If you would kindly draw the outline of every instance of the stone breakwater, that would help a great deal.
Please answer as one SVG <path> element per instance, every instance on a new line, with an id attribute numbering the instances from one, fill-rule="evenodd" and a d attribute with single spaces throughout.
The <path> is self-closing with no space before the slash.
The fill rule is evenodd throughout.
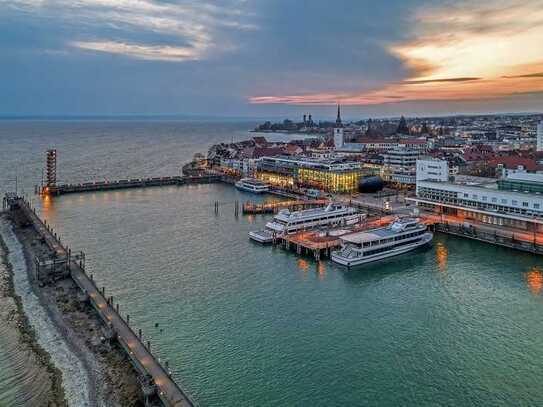
<path id="1" fill-rule="evenodd" d="M 52 362 L 49 354 L 38 344 L 35 332 L 24 313 L 21 298 L 15 292 L 13 281 L 13 269 L 8 260 L 9 251 L 0 234 L 0 329 L 1 345 L 4 351 L 0 360 L 0 405 L 21 406 L 61 406 L 66 404 L 62 383 L 62 376 L 60 370 L 56 368 Z"/>
<path id="2" fill-rule="evenodd" d="M 82 362 L 69 347 L 62 334 L 53 322 L 48 312 L 42 305 L 39 299 L 33 292 L 29 279 L 23 246 L 17 238 L 9 221 L 2 217 L 0 221 L 0 232 L 8 252 L 7 259 L 10 264 L 14 291 L 19 298 L 26 319 L 21 332 L 33 343 L 36 350 L 41 349 L 37 353 L 44 363 L 51 364 L 50 370 L 59 369 L 52 374 L 53 393 L 58 400 L 66 399 L 60 405 L 67 404 L 71 406 L 90 406 L 89 393 L 89 384 L 88 375 Z"/>

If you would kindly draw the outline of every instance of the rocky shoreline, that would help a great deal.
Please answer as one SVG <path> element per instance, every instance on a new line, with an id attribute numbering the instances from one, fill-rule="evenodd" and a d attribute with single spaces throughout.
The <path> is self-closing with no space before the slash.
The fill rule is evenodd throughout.
<path id="1" fill-rule="evenodd" d="M 20 343 L 32 353 L 39 366 L 33 366 L 33 368 L 44 369 L 48 376 L 50 389 L 44 401 L 45 405 L 52 407 L 67 405 L 62 384 L 62 372 L 52 363 L 50 355 L 41 347 L 37 341 L 35 330 L 30 324 L 26 315 L 24 312 L 21 297 L 15 293 L 13 278 L 13 268 L 10 262 L 8 261 L 9 249 L 0 235 L 0 247 L 2 251 L 0 258 L 0 262 L 4 264 L 8 272 L 2 276 L 2 296 L 14 299 L 15 309 L 10 311 L 7 320 L 2 322 L 12 324 L 18 329 Z M 27 362 L 32 363 L 34 359 Z"/>
<path id="2" fill-rule="evenodd" d="M 109 343 L 104 340 L 101 320 L 88 302 L 83 300 L 79 294 L 79 290 L 71 278 L 67 277 L 44 285 L 36 282 L 34 258 L 50 255 L 49 249 L 32 228 L 12 221 L 12 229 L 22 247 L 25 259 L 27 275 L 32 290 L 45 310 L 69 349 L 80 361 L 85 371 L 77 373 L 85 376 L 87 387 L 85 406 L 136 406 L 143 405 L 143 399 L 137 375 L 124 353 L 115 342 Z M 53 365 L 49 354 L 42 349 L 40 353 L 50 365 L 52 381 L 52 393 L 55 399 L 48 405 L 53 406 L 69 405 L 70 401 L 64 390 L 61 371 Z M 27 320 L 26 326 L 34 332 Z M 33 343 L 41 349 L 35 339 Z M 27 332 L 25 328 L 20 332 Z"/>

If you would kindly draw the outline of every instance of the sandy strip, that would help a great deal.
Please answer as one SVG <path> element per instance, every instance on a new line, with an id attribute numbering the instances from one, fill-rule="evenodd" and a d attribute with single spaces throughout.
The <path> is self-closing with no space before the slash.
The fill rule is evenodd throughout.
<path id="1" fill-rule="evenodd" d="M 27 272 L 24 249 L 14 232 L 10 222 L 3 217 L 0 221 L 0 232 L 9 251 L 8 261 L 12 268 L 14 288 L 16 293 L 20 298 L 24 312 L 31 327 L 35 330 L 37 343 L 50 355 L 52 363 L 62 372 L 62 382 L 66 400 L 70 406 L 84 407 L 97 405 L 89 398 L 89 373 L 81 359 L 67 343 L 57 324 L 52 319 L 50 309 L 46 310 L 32 289 Z M 63 329 L 65 334 L 68 330 Z"/>

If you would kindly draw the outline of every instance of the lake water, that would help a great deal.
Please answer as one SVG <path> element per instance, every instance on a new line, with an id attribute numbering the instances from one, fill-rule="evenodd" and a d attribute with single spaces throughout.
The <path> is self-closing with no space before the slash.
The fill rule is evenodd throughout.
<path id="1" fill-rule="evenodd" d="M 543 371 L 543 323 L 543 258 L 462 239 L 438 235 L 431 248 L 358 269 L 350 270 L 249 241 L 246 232 L 263 226 L 267 217 L 234 217 L 234 202 L 255 198 L 224 184 L 130 190 L 65 196 L 44 202 L 41 212 L 72 247 L 87 252 L 87 266 L 150 340 L 161 357 L 169 361 L 175 378 L 204 406 L 440 405 L 538 405 Z M 0 151 L 4 159 L 4 181 L 13 178 L 9 171 L 39 177 L 43 149 L 55 145 L 59 150 L 61 178 L 70 181 L 83 181 L 99 177 L 153 176 L 170 175 L 195 153 L 215 141 L 246 137 L 247 123 L 177 123 L 0 122 Z M 221 202 L 218 216 L 213 211 L 214 201 Z"/>

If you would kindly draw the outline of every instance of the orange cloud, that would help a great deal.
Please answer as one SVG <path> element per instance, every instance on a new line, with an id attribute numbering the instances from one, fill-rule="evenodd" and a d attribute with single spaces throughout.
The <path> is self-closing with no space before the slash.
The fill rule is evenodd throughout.
<path id="1" fill-rule="evenodd" d="M 357 105 L 378 104 L 401 100 L 475 100 L 500 98 L 522 93 L 543 92 L 543 10 L 540 0 L 517 1 L 513 0 L 506 2 L 494 0 L 480 5 L 464 3 L 446 8 L 426 8 L 413 16 L 413 30 L 410 41 L 389 45 L 390 52 L 397 56 L 413 75 L 403 81 L 389 84 L 381 88 L 364 92 L 274 96 L 261 96 L 249 98 L 251 103 L 322 104 L 339 103 Z"/>

